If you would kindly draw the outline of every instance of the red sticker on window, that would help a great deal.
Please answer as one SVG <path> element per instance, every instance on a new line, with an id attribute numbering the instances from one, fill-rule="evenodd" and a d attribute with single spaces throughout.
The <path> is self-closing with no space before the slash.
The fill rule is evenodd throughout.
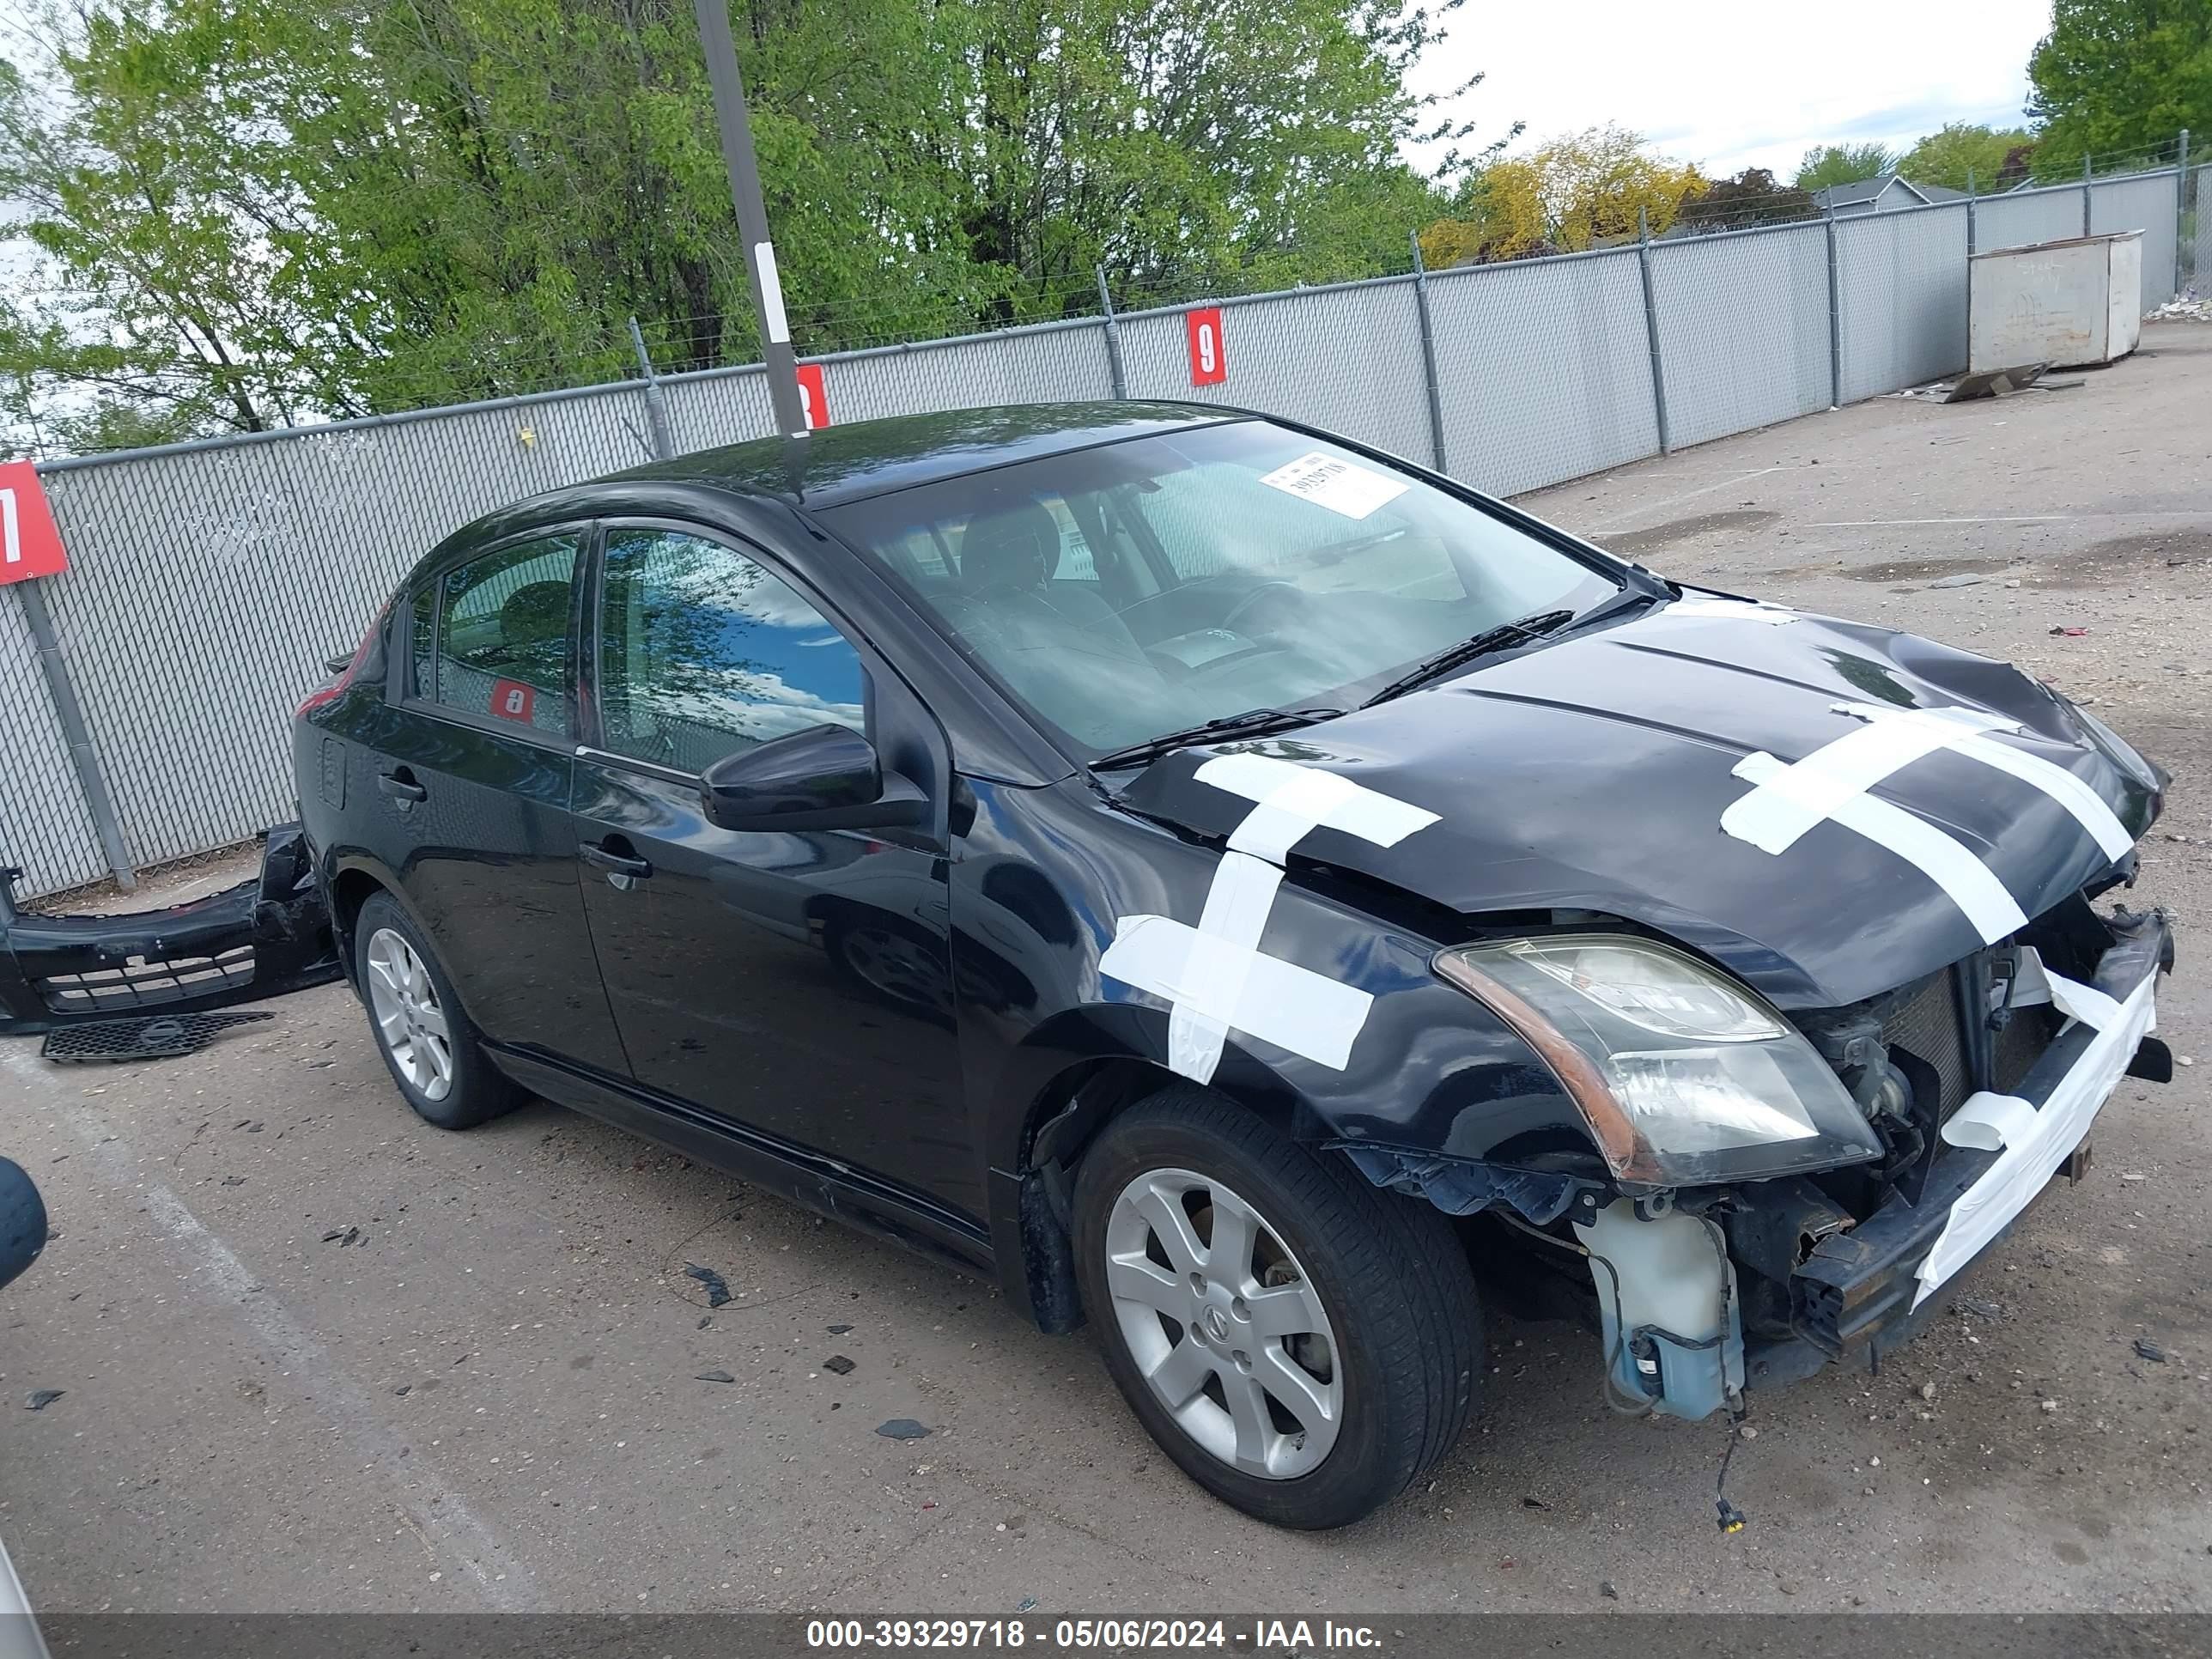
<path id="1" fill-rule="evenodd" d="M 525 683 L 501 678 L 495 681 L 491 694 L 491 712 L 497 717 L 525 722 L 532 719 L 534 702 L 534 689 Z"/>

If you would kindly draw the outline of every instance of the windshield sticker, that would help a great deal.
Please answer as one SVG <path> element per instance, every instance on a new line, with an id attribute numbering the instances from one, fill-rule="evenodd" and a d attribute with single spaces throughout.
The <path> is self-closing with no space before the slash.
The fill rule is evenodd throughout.
<path id="1" fill-rule="evenodd" d="M 1348 460 L 1321 452 L 1311 452 L 1261 477 L 1260 483 L 1358 521 L 1407 491 L 1408 482 L 1368 470 Z"/>

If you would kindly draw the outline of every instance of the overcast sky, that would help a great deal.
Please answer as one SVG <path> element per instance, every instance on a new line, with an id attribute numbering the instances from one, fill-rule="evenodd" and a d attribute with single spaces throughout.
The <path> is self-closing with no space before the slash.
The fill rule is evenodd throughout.
<path id="1" fill-rule="evenodd" d="M 1488 77 L 1466 101 L 1464 113 L 1479 122 L 1478 143 L 1498 137 L 1517 118 L 1528 128 L 1516 150 L 1544 137 L 1613 121 L 1641 132 L 1663 151 L 1722 176 L 1760 165 L 1787 179 L 1808 149 L 1822 143 L 1875 139 L 1902 146 L 1951 119 L 2024 125 L 2027 57 L 2049 26 L 2050 0 L 1858 0 L 1850 6 L 1812 5 L 1800 0 L 1578 0 L 1538 5 L 1525 0 L 1469 0 L 1445 21 L 1452 37 L 1430 55 L 1416 78 L 1417 89 L 1443 91 L 1479 69 Z"/>

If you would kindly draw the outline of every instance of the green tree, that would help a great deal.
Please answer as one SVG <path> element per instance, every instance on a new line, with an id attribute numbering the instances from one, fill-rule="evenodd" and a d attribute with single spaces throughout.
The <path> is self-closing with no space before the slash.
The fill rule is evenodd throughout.
<path id="1" fill-rule="evenodd" d="M 2027 175 L 2026 155 L 2033 143 L 2026 130 L 1995 130 L 1983 124 L 1948 124 L 1936 132 L 1921 137 L 1897 166 L 1899 175 L 1915 184 L 1933 185 L 1961 191 L 1966 189 L 1970 172 L 1978 191 L 2008 187 Z"/>
<path id="2" fill-rule="evenodd" d="M 1809 191 L 1875 178 L 1896 171 L 1899 159 L 1892 150 L 1877 142 L 1821 145 L 1807 151 L 1793 181 L 1796 188 Z"/>
<path id="3" fill-rule="evenodd" d="M 49 437 L 252 428 L 532 389 L 629 372 L 626 318 L 637 314 L 659 365 L 681 369 L 753 358 L 752 314 L 691 8 L 682 0 L 162 0 L 59 1 L 40 30 L 52 59 L 0 76 L 0 198 L 14 209 L 0 256 L 37 274 L 0 301 L 0 399 Z M 1443 12 L 1383 0 L 734 0 L 733 15 L 796 344 L 808 353 L 1095 309 L 1097 265 L 1133 296 L 1358 276 L 1404 268 L 1406 232 L 1441 210 L 1443 191 L 1397 159 L 1409 138 L 1464 139 L 1444 100 L 1410 94 L 1406 73 L 1441 38 Z"/>
<path id="4" fill-rule="evenodd" d="M 1702 232 L 1753 227 L 1809 217 L 1816 212 L 1808 191 L 1778 184 L 1769 170 L 1753 167 L 1731 178 L 1715 180 L 1682 204 L 1677 228 Z"/>
<path id="5" fill-rule="evenodd" d="M 2166 154 L 2181 129 L 2212 135 L 2212 6 L 2201 0 L 2054 0 L 2051 31 L 2033 52 L 2027 69 L 2033 91 L 2028 112 L 2036 128 L 2035 171 L 2039 178 L 2078 174 L 2081 157 L 2130 153 L 2146 157 Z"/>

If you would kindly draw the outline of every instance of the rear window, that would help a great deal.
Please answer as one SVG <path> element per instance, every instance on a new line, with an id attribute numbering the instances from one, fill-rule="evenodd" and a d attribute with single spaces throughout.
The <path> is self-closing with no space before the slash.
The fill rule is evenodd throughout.
<path id="1" fill-rule="evenodd" d="M 414 650 L 410 665 L 413 695 L 459 713 L 501 720 L 557 738 L 573 736 L 568 702 L 570 598 L 580 538 L 568 533 L 514 545 L 456 567 L 416 601 Z M 426 627 L 426 601 L 434 600 L 434 626 Z"/>

